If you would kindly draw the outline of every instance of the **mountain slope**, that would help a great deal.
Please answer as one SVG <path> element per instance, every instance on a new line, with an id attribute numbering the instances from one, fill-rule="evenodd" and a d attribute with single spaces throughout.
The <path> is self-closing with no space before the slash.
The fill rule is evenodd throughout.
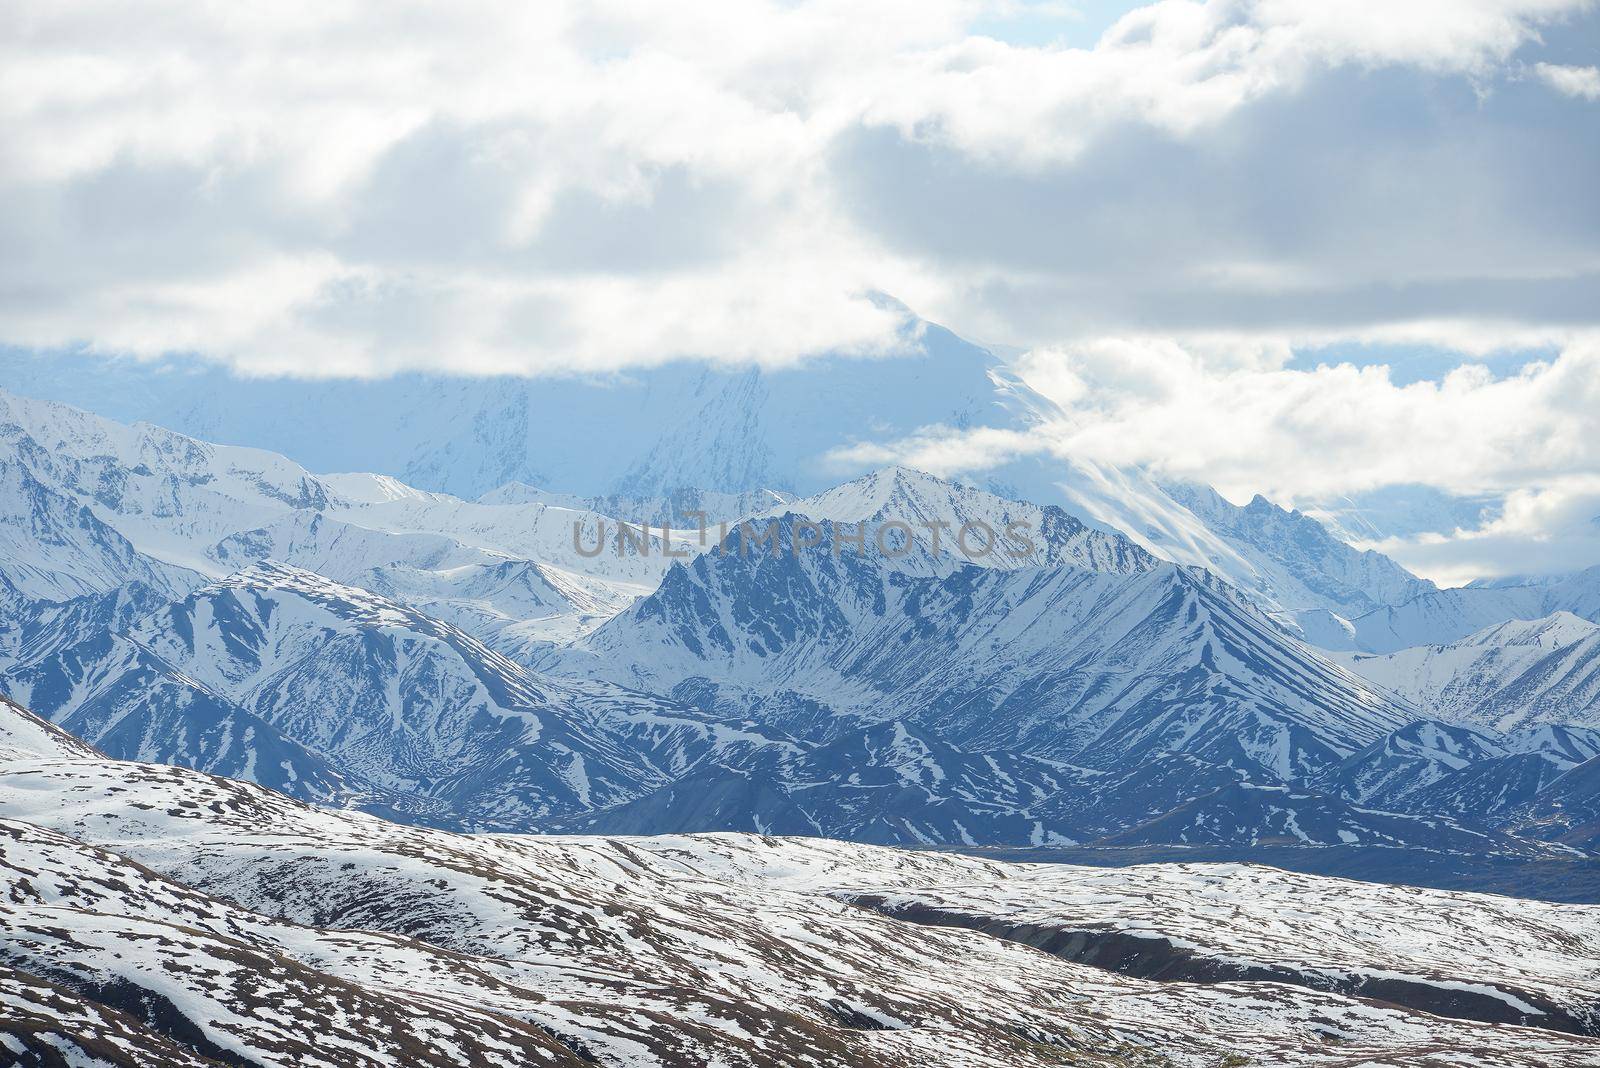
<path id="1" fill-rule="evenodd" d="M 79 500 L 44 485 L 25 462 L 0 456 L 0 582 L 15 597 L 34 600 L 59 601 L 110 591 L 132 580 L 174 594 L 196 585 L 200 577 L 137 552 L 132 544 Z"/>
<path id="2" fill-rule="evenodd" d="M 1500 827 L 1568 770 L 1600 753 L 1600 729 L 1548 727 L 1521 730 L 1505 735 L 1465 726 L 1422 720 L 1407 725 L 1317 776 L 1315 785 L 1359 804 L 1423 816 L 1441 816 Z"/>
<path id="3" fill-rule="evenodd" d="M 1357 550 L 1336 538 L 1314 518 L 1277 507 L 1259 494 L 1243 507 L 1233 505 L 1209 487 L 1194 484 L 1169 484 L 1162 487 L 1256 566 L 1262 593 L 1290 609 L 1324 609 L 1351 618 L 1387 605 L 1398 605 L 1435 590 L 1433 583 L 1416 577 L 1381 553 Z"/>
<path id="4" fill-rule="evenodd" d="M 1158 559 L 1121 534 L 1094 529 L 1058 507 L 1008 499 L 974 487 L 956 484 L 913 469 L 889 466 L 810 497 L 776 506 L 765 513 L 767 520 L 789 515 L 865 531 L 866 549 L 878 549 L 877 557 L 926 574 L 943 573 L 963 564 L 1004 569 L 1069 564 L 1100 572 L 1127 573 L 1151 570 L 1159 565 Z"/>
<path id="5" fill-rule="evenodd" d="M 1501 731 L 1548 724 L 1600 725 L 1600 625 L 1564 611 L 1540 619 L 1503 622 L 1446 645 L 1416 647 L 1385 655 L 1342 654 L 1335 656 L 1354 672 L 1402 696 L 1441 719 L 1474 724 Z"/>
<path id="6" fill-rule="evenodd" d="M 461 623 L 478 636 L 515 650 L 570 639 L 653 588 L 672 560 L 660 531 L 623 534 L 616 519 L 587 510 L 539 503 L 488 505 L 417 490 L 391 478 L 371 475 L 314 475 L 282 456 L 253 449 L 218 446 L 146 425 L 129 427 L 60 405 L 0 393 L 0 589 L 8 600 L 61 602 L 138 582 L 173 597 L 261 560 L 280 560 L 344 581 L 378 586 L 404 600 L 415 590 L 417 603 Z M 673 552 L 682 553 L 690 543 L 681 535 Z"/>
<path id="7" fill-rule="evenodd" d="M 659 834 L 710 830 L 817 836 L 888 845 L 1070 845 L 1082 836 L 1074 822 L 1079 806 L 1062 803 L 1068 795 L 1084 801 L 1104 774 L 1013 754 L 969 754 L 928 733 L 898 722 L 862 728 L 821 746 L 783 750 L 771 747 L 755 751 L 748 760 L 707 762 L 662 789 L 621 806 L 560 821 L 555 830 L 607 834 Z"/>

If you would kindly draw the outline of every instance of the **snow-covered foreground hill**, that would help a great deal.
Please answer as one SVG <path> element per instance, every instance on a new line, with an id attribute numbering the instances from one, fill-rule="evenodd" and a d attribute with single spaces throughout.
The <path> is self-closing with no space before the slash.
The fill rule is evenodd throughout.
<path id="1" fill-rule="evenodd" d="M 1058 1065 L 1147 1066 L 1425 1064 L 1575 1068 L 1600 1059 L 1594 1032 L 1600 909 L 1446 893 L 1420 894 L 1260 869 L 1161 867 L 1114 873 L 743 835 L 644 839 L 461 836 L 312 808 L 255 786 L 170 767 L 100 760 L 11 707 L 0 708 L 0 898 L 0 1046 L 18 1060 L 149 1064 L 385 1065 L 390 1064 Z"/>

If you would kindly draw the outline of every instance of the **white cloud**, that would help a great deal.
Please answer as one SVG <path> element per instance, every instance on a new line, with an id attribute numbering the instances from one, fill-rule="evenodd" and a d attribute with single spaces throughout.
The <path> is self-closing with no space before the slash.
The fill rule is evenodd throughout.
<path id="1" fill-rule="evenodd" d="M 1600 100 L 1600 68 L 1593 66 L 1581 67 L 1539 63 L 1534 68 L 1545 82 L 1566 95 L 1589 100 Z"/>
<path id="2" fill-rule="evenodd" d="M 1600 560 L 1600 475 L 1578 474 L 1557 479 L 1548 485 L 1515 489 L 1506 496 L 1501 514 L 1474 529 L 1456 529 L 1420 537 L 1385 539 L 1371 546 L 1442 584 L 1457 585 L 1485 576 L 1556 574 L 1592 567 Z"/>
<path id="3" fill-rule="evenodd" d="M 656 362 L 682 355 L 782 363 L 827 347 L 876 353 L 896 344 L 898 323 L 864 294 L 889 291 L 961 328 L 1029 344 L 1124 330 L 1190 304 L 1227 309 L 1209 296 L 1217 287 L 1255 302 L 1325 300 L 1365 328 L 1414 320 L 1439 308 L 1372 308 L 1340 291 L 1439 274 L 1415 261 L 1428 233 L 1397 233 L 1383 265 L 1312 238 L 1286 241 L 1269 175 L 1248 204 L 1210 205 L 1205 187 L 1173 200 L 1125 145 L 1144 137 L 1218 160 L 1237 155 L 1240 116 L 1313 98 L 1308 89 L 1339 70 L 1492 81 L 1563 17 L 1589 9 L 1587 0 L 1419 0 L 1406 4 L 1296 0 L 1169 0 L 1129 13 L 1092 50 L 1010 45 L 971 33 L 973 23 L 1015 5 L 974 0 L 638 3 L 323 3 L 259 6 L 14 3 L 0 52 L 0 342 L 40 347 L 74 343 L 147 355 L 182 349 L 258 371 L 381 373 L 410 367 L 560 371 Z M 1488 264 L 1519 278 L 1534 268 L 1561 279 L 1600 265 L 1589 227 L 1559 245 L 1530 230 L 1515 248 L 1504 232 L 1530 223 L 1493 194 L 1484 201 L 1479 254 L 1438 256 L 1477 281 Z M 1043 223 L 970 232 L 1010 197 L 1005 182 L 1033 183 Z M 1370 179 L 1331 210 L 1330 230 L 1395 199 Z M 1125 235 L 1126 250 L 1095 249 L 1108 267 L 1082 262 L 1071 235 L 1085 212 L 1090 241 Z M 1446 177 L 1464 172 L 1447 145 L 1414 173 Z M 1230 223 L 1236 238 L 1211 242 L 1188 230 L 1201 218 Z M 878 137 L 927 157 L 864 156 L 858 148 Z"/>

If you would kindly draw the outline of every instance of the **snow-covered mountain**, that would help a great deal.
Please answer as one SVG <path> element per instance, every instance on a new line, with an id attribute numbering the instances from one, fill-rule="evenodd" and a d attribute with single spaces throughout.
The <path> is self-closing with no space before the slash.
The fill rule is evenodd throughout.
<path id="1" fill-rule="evenodd" d="M 1539 725 L 1582 725 L 1600 728 L 1600 625 L 1562 610 L 1539 620 L 1502 622 L 1449 644 L 1416 647 L 1385 655 L 1335 654 L 1350 670 L 1403 697 L 1436 718 L 1504 731 Z"/>
<path id="2" fill-rule="evenodd" d="M 777 519 L 790 514 L 835 527 L 842 525 L 865 534 L 864 549 L 904 570 L 943 575 L 965 564 L 1009 570 L 1031 566 L 1074 565 L 1097 571 L 1127 573 L 1154 569 L 1160 561 L 1119 532 L 1094 529 L 1058 506 L 1008 499 L 982 489 L 951 482 L 911 469 L 891 465 L 813 496 L 769 508 L 761 518 Z"/>
<path id="3" fill-rule="evenodd" d="M 1200 518 L 1207 527 L 1224 538 L 1254 567 L 1258 582 L 1243 588 L 1260 590 L 1264 596 L 1294 611 L 1330 611 L 1349 619 L 1384 606 L 1402 604 L 1436 589 L 1432 582 L 1420 579 L 1378 552 L 1355 550 L 1312 517 L 1282 508 L 1257 495 L 1245 506 L 1234 505 L 1207 486 L 1184 483 L 1163 485 L 1166 492 Z"/>
<path id="4" fill-rule="evenodd" d="M 596 512 L 620 518 L 631 523 L 673 527 L 685 531 L 697 529 L 701 522 L 715 523 L 735 520 L 781 506 L 794 500 L 794 494 L 778 490 L 763 489 L 734 492 L 708 490 L 691 487 L 677 487 L 661 496 L 637 497 L 614 493 L 598 496 L 558 493 L 513 481 L 482 494 L 476 499 L 483 504 L 538 504 Z"/>
<path id="5" fill-rule="evenodd" d="M 823 745 L 754 749 L 747 760 L 708 761 L 660 790 L 624 805 L 557 822 L 556 830 L 613 834 L 656 834 L 710 830 L 817 836 L 889 845 L 1070 845 L 1089 837 L 1081 828 L 1094 785 L 1112 777 L 1091 770 L 1010 753 L 966 753 L 928 732 L 896 722 L 857 729 Z"/>
<path id="6" fill-rule="evenodd" d="M 1164 487 L 1134 472 L 1099 472 L 1096 498 L 1142 516 L 1136 537 L 1107 527 L 1102 514 L 1025 501 L 893 466 L 793 502 L 782 491 L 686 488 L 653 478 L 596 498 L 505 485 L 474 502 L 374 474 L 315 475 L 280 455 L 207 443 L 148 426 L 125 427 L 71 408 L 4 395 L 2 463 L 13 473 L 11 557 L 0 563 L 0 676 L 4 687 L 107 751 L 249 778 L 304 798 L 453 826 L 528 829 L 556 824 L 612 830 L 782 829 L 894 842 L 1041 844 L 1105 840 L 1242 786 L 1295 788 L 1414 718 L 1414 709 L 1346 673 L 1284 631 L 1285 605 L 1402 597 L 1414 581 L 1384 561 L 1333 544 L 1311 521 L 1258 501 L 1242 510 L 1196 488 Z M 704 553 L 698 530 L 661 531 L 659 521 L 706 511 L 713 540 L 736 507 L 756 529 L 778 529 L 781 552 Z M 1013 415 L 1027 394 L 988 365 L 986 386 Z M 1269 809 L 1235 813 L 1245 841 L 1272 835 Z M 1030 476 L 1063 501 L 1086 465 L 1072 476 L 1036 467 Z M 1209 560 L 1248 589 L 1161 556 Z M 611 506 L 658 525 L 647 534 L 622 530 Z M 823 540 L 789 553 L 804 522 Z"/>
<path id="7" fill-rule="evenodd" d="M 1334 796 L 1292 787 L 1240 783 L 1183 804 L 1149 822 L 1103 839 L 1101 845 L 1117 846 L 1246 844 L 1252 846 L 1359 846 L 1371 849 L 1407 849 L 1485 857 L 1549 858 L 1560 854 L 1558 849 L 1479 826 L 1436 815 L 1412 815 L 1358 806 Z"/>
<path id="8" fill-rule="evenodd" d="M 1568 771 L 1600 753 L 1600 729 L 1553 726 L 1526 728 L 1506 734 L 1471 727 L 1424 720 L 1408 724 L 1315 778 L 1318 786 L 1358 804 L 1426 817 L 1444 816 L 1496 827 L 1515 823 L 1514 811 L 1529 804 Z"/>
<path id="9" fill-rule="evenodd" d="M 707 369 L 681 363 L 604 379 L 444 379 L 410 375 L 378 382 L 262 380 L 238 381 L 211 367 L 165 368 L 158 382 L 139 366 L 115 364 L 67 374 L 71 360 L 43 363 L 0 353 L 0 365 L 14 388 L 77 403 L 122 419 L 149 419 L 207 439 L 245 441 L 281 452 L 318 471 L 374 471 L 415 486 L 489 504 L 563 505 L 658 524 L 692 509 L 724 520 L 796 494 L 815 494 L 896 454 L 898 444 L 924 433 L 992 428 L 1018 432 L 1061 414 L 1001 358 L 936 326 L 907 319 L 904 353 L 874 360 L 823 355 L 800 370 Z M 1121 532 L 1154 555 L 1215 573 L 1288 622 L 1305 612 L 1347 616 L 1390 603 L 1420 581 L 1377 554 L 1362 554 L 1290 512 L 1272 523 L 1297 530 L 1289 542 L 1262 535 L 1260 508 L 1237 509 L 1203 487 L 1179 491 L 1138 470 L 1112 467 L 1088 457 L 1024 457 L 973 476 L 994 493 L 1062 507 L 1093 526 Z M 1325 628 L 1319 615 L 1306 633 Z"/>
<path id="10" fill-rule="evenodd" d="M 780 552 L 746 552 L 739 538 L 670 571 L 658 590 L 592 634 L 542 662 L 551 671 L 601 678 L 804 733 L 835 734 L 843 724 L 907 719 L 977 749 L 1010 749 L 1107 768 L 1121 768 L 1175 750 L 1285 778 L 1305 774 L 1371 742 L 1407 718 L 1384 697 L 1302 645 L 1211 576 L 1154 561 L 1134 550 L 1104 554 L 1113 565 L 1146 569 L 1097 571 L 1065 561 L 1100 561 L 1103 547 L 1053 563 L 1006 570 L 969 565 L 913 568 L 872 548 L 857 554 L 830 522 L 820 543 L 794 551 L 798 517 L 774 519 Z M 1076 531 L 1063 544 L 1080 547 Z"/>
<path id="11" fill-rule="evenodd" d="M 1600 756 L 1594 756 L 1560 775 L 1507 821 L 1523 833 L 1591 852 L 1600 847 Z"/>
<path id="12" fill-rule="evenodd" d="M 1435 534 L 1448 535 L 1458 530 L 1473 531 L 1501 510 L 1504 501 L 1495 495 L 1476 494 L 1456 495 L 1420 483 L 1389 486 L 1346 496 L 1332 496 L 1320 499 L 1305 507 L 1304 511 L 1342 540 L 1357 545 Z"/>
<path id="13" fill-rule="evenodd" d="M 906 437 L 927 426 L 1002 426 L 1010 420 L 990 375 L 1002 365 L 995 356 L 937 326 L 907 318 L 902 352 L 877 359 L 822 354 L 793 370 L 716 369 L 685 362 L 598 378 L 480 378 L 410 375 L 376 381 L 239 378 L 208 365 L 156 366 L 86 357 L 37 360 L 15 353 L 0 354 L 0 379 L 17 392 L 81 406 L 124 422 L 149 421 L 209 441 L 247 442 L 293 458 L 314 471 L 377 471 L 422 488 L 474 499 L 513 480 L 561 494 L 657 497 L 682 489 L 737 493 L 767 489 L 813 494 L 851 473 L 829 458 L 836 449 Z"/>
<path id="14" fill-rule="evenodd" d="M 111 590 L 132 579 L 170 593 L 182 591 L 199 578 L 139 553 L 129 541 L 75 497 L 55 491 L 40 481 L 26 464 L 0 455 L 0 587 L 9 599 L 61 601 Z"/>
<path id="15" fill-rule="evenodd" d="M 1196 1068 L 1247 1059 L 1281 1065 L 1408 1063 L 1441 1056 L 1463 1066 L 1565 1068 L 1594 1063 L 1596 986 L 1586 964 L 1600 949 L 1596 908 L 1386 888 L 1260 869 L 1159 866 L 1126 872 L 1008 865 L 963 857 L 741 835 L 636 839 L 461 836 L 307 807 L 258 787 L 178 769 L 76 756 L 0 765 L 0 883 L 10 922 L 0 926 L 0 1044 L 25 1062 L 56 1056 L 130 1065 L 234 1062 L 286 1065 L 511 1063 L 944 1066 L 1157 1063 Z"/>
<path id="16" fill-rule="evenodd" d="M 1349 641 L 1341 648 L 1370 653 L 1389 653 L 1420 646 L 1447 645 L 1509 620 L 1535 621 L 1562 612 L 1600 623 L 1600 566 L 1566 575 L 1471 585 L 1428 593 L 1398 605 L 1378 609 L 1350 621 Z"/>
<path id="17" fill-rule="evenodd" d="M 549 815 L 617 804 L 654 789 L 723 742 L 781 744 L 680 714 L 664 703 L 598 686 L 577 687 L 541 679 L 454 627 L 390 600 L 282 564 L 248 568 L 140 619 L 126 633 L 97 635 L 3 677 L 8 693 L 113 756 L 167 762 L 252 779 L 309 799 L 407 813 L 412 818 L 455 825 L 527 828 Z"/>
<path id="18" fill-rule="evenodd" d="M 283 457 L 253 449 L 216 446 L 150 426 L 127 427 L 62 405 L 19 398 L 0 391 L 0 579 L 0 594 L 21 601 L 60 601 L 112 591 L 134 581 L 175 597 L 255 562 L 275 560 L 417 601 L 490 642 L 515 650 L 564 640 L 591 628 L 652 589 L 671 562 L 666 538 L 595 512 L 537 502 L 489 505 L 417 490 L 386 476 L 314 475 Z M 688 552 L 696 543 L 684 533 L 673 538 L 673 552 Z"/>

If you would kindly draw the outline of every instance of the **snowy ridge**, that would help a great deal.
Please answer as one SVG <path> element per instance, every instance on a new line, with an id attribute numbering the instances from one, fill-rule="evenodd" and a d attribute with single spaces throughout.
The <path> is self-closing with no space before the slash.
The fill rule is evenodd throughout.
<path id="1" fill-rule="evenodd" d="M 1439 718 L 1505 731 L 1530 726 L 1564 724 L 1600 727 L 1600 625 L 1561 610 L 1539 620 L 1502 622 L 1449 644 L 1411 648 L 1385 655 L 1335 654 L 1351 670 L 1404 697 Z"/>
<path id="2" fill-rule="evenodd" d="M 1243 507 L 1233 505 L 1209 487 L 1192 484 L 1170 484 L 1162 487 L 1251 562 L 1259 578 L 1243 588 L 1259 591 L 1266 598 L 1292 610 L 1324 609 L 1348 618 L 1365 614 L 1382 606 L 1401 604 L 1436 590 L 1433 583 L 1418 578 L 1378 552 L 1357 550 L 1336 538 L 1312 517 L 1280 508 L 1258 495 Z"/>
<path id="3" fill-rule="evenodd" d="M 1151 570 L 1159 561 L 1122 535 L 1093 529 L 1058 507 L 1045 507 L 946 481 L 910 468 L 895 466 L 881 469 L 816 495 L 774 507 L 764 514 L 769 520 L 792 514 L 832 525 L 864 526 L 869 549 L 877 548 L 880 530 L 887 545 L 903 548 L 907 532 L 887 525 L 903 523 L 916 550 L 904 555 L 902 567 L 924 568 L 926 573 L 944 573 L 961 563 L 1008 569 L 1069 563 L 1096 571 L 1123 573 Z"/>

